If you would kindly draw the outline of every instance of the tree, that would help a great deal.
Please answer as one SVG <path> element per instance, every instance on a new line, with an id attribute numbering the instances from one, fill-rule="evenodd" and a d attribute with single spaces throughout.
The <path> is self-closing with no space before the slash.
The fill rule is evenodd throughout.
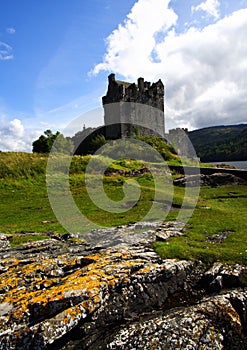
<path id="1" fill-rule="evenodd" d="M 104 135 L 100 133 L 101 129 L 101 128 L 98 129 L 88 128 L 86 130 L 80 131 L 75 134 L 72 138 L 75 148 L 75 154 L 78 155 L 83 155 L 92 154 L 102 146 L 107 143 L 107 140 L 106 140 Z"/>
<path id="2" fill-rule="evenodd" d="M 39 139 L 35 140 L 32 145 L 33 147 L 32 151 L 38 153 L 49 153 L 51 150 L 55 140 L 56 140 L 55 148 L 54 151 L 61 153 L 69 154 L 73 153 L 74 147 L 72 140 L 69 138 L 65 138 L 64 135 L 57 131 L 54 135 L 51 130 L 46 130 L 43 135 L 40 136 Z"/>
<path id="3" fill-rule="evenodd" d="M 90 150 L 94 152 L 98 150 L 100 147 L 104 146 L 107 142 L 104 136 L 105 135 L 100 134 L 90 140 L 89 144 Z"/>

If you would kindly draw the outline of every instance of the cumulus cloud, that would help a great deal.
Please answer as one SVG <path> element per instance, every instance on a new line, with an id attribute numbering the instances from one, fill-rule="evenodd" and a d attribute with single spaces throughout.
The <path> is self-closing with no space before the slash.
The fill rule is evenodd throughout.
<path id="1" fill-rule="evenodd" d="M 120 24 L 117 29 L 113 31 L 111 35 L 106 39 L 107 47 L 107 52 L 102 63 L 95 66 L 93 73 L 96 74 L 101 70 L 117 70 L 117 66 L 120 64 L 118 71 L 120 70 L 122 75 L 132 78 L 135 74 L 143 75 L 143 66 L 147 66 L 145 72 L 146 74 L 152 75 L 152 71 L 148 72 L 147 71 L 150 66 L 149 63 L 154 61 L 156 40 L 161 37 L 166 33 L 167 29 L 174 25 L 177 20 L 177 16 L 173 10 L 168 8 L 169 0 L 155 0 L 155 7 L 153 0 L 139 0 L 133 7 L 130 13 L 125 20 L 124 25 Z"/>
<path id="2" fill-rule="evenodd" d="M 247 44 L 246 40 L 247 24 L 247 9 L 241 9 L 224 18 L 202 28 L 189 27 L 185 32 L 176 32 L 177 15 L 169 7 L 169 1 L 157 0 L 157 7 L 153 5 L 153 1 L 145 0 L 139 0 L 135 5 L 123 24 L 118 27 L 106 40 L 107 48 L 103 61 L 93 69 L 95 74 L 102 70 L 114 72 L 131 81 L 135 80 L 140 76 L 144 76 L 147 80 L 154 81 L 160 78 L 164 81 L 166 90 L 167 118 L 166 124 L 168 128 L 177 126 L 186 127 L 190 129 L 213 125 L 246 122 L 247 96 Z M 201 4 L 213 5 L 211 9 L 217 9 L 217 1 L 212 2 L 208 1 Z"/>
<path id="3" fill-rule="evenodd" d="M 205 12 L 209 15 L 215 18 L 216 19 L 218 19 L 220 15 L 219 10 L 220 4 L 219 0 L 207 0 L 203 2 L 196 6 L 192 6 L 192 12 L 200 11 L 204 11 Z"/>
<path id="4" fill-rule="evenodd" d="M 11 46 L 1 41 L 0 42 L 0 60 L 8 60 L 13 59 L 12 48 Z"/>
<path id="5" fill-rule="evenodd" d="M 29 130 L 25 130 L 25 129 L 20 119 L 15 118 L 8 122 L 6 116 L 2 115 L 0 118 L 0 150 L 5 151 L 25 151 L 30 152 L 32 147 L 33 140 L 37 138 L 41 134 L 37 131 Z"/>

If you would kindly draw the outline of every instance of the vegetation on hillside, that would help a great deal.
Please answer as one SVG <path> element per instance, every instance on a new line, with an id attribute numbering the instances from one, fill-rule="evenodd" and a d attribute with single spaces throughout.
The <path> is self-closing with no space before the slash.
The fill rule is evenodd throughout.
<path id="1" fill-rule="evenodd" d="M 100 130 L 96 130 L 97 132 L 91 133 L 86 137 L 83 138 L 83 132 L 79 132 L 75 134 L 72 138 L 68 137 L 65 138 L 58 130 L 55 134 L 50 130 L 46 130 L 37 140 L 33 142 L 33 153 L 49 153 L 54 145 L 53 150 L 64 154 L 71 154 L 75 152 L 76 155 L 83 155 L 94 154 L 96 151 L 107 143 L 109 143 L 113 140 L 106 140 L 105 136 L 98 131 Z M 138 140 L 150 145 L 166 160 L 175 160 L 179 163 L 181 163 L 173 147 L 160 137 L 150 136 L 136 136 L 134 139 Z M 123 144 L 113 142 L 112 153 L 118 153 L 119 146 L 122 149 Z M 139 147 L 135 144 L 136 148 Z M 133 147 L 131 145 L 127 147 Z M 110 149 L 108 146 L 108 152 Z M 56 139 L 56 143 L 54 143 Z"/>
<path id="2" fill-rule="evenodd" d="M 153 136 L 137 136 L 136 139 L 148 144 L 154 148 L 163 158 L 164 160 L 168 161 L 175 160 L 179 163 L 181 164 L 181 160 L 180 159 L 177 155 L 175 150 L 172 145 L 171 145 L 166 142 L 161 138 Z"/>
<path id="3" fill-rule="evenodd" d="M 55 148 L 58 150 L 56 151 L 67 154 L 72 154 L 74 149 L 74 145 L 70 137 L 64 137 L 64 135 L 57 131 L 54 135 L 51 130 L 46 130 L 43 135 L 41 135 L 38 139 L 33 142 L 33 152 L 38 153 L 48 153 L 50 152 L 55 141 L 56 140 Z"/>
<path id="4" fill-rule="evenodd" d="M 19 181 L 23 179 L 27 179 L 29 178 L 33 180 L 37 178 L 44 177 L 46 169 L 47 159 L 47 154 L 43 154 L 33 153 L 33 154 L 22 152 L 0 152 L 0 178 L 2 181 L 5 180 Z"/>
<path id="5" fill-rule="evenodd" d="M 247 124 L 239 124 L 241 125 L 219 126 L 206 128 L 193 131 L 188 134 L 191 141 L 195 149 L 197 154 L 203 162 L 233 161 L 247 161 Z"/>

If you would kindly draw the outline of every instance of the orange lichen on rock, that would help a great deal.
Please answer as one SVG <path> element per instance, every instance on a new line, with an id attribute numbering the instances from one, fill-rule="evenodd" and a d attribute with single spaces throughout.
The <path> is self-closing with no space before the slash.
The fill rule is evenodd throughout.
<path id="1" fill-rule="evenodd" d="M 124 253 L 125 260 L 122 260 L 122 254 L 118 252 L 110 255 L 102 252 L 98 254 L 87 255 L 87 260 L 93 263 L 80 268 L 71 273 L 66 276 L 58 278 L 51 278 L 52 273 L 57 267 L 58 260 L 60 266 L 70 266 L 68 267 L 78 266 L 79 258 L 70 259 L 66 253 L 56 259 L 47 258 L 27 265 L 22 264 L 22 260 L 15 260 L 15 266 L 4 274 L 0 284 L 0 289 L 7 291 L 0 298 L 1 303 L 7 302 L 13 304 L 13 311 L 11 311 L 10 318 L 15 320 L 22 319 L 35 319 L 39 320 L 44 315 L 48 316 L 53 315 L 62 310 L 76 303 L 80 303 L 88 313 L 93 312 L 98 307 L 102 297 L 100 297 L 101 290 L 105 290 L 105 293 L 119 283 L 119 276 L 125 277 L 129 274 L 130 270 L 136 263 L 135 261 L 127 260 L 128 253 Z M 105 270 L 107 265 L 107 271 Z"/>

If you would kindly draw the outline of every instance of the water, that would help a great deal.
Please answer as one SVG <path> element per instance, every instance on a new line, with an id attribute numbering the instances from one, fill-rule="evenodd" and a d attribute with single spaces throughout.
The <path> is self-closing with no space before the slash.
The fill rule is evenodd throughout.
<path id="1" fill-rule="evenodd" d="M 229 161 L 225 161 L 223 162 L 213 162 L 210 164 L 223 164 L 232 165 L 234 166 L 238 169 L 242 169 L 247 170 L 247 161 L 232 161 L 234 162 Z"/>

